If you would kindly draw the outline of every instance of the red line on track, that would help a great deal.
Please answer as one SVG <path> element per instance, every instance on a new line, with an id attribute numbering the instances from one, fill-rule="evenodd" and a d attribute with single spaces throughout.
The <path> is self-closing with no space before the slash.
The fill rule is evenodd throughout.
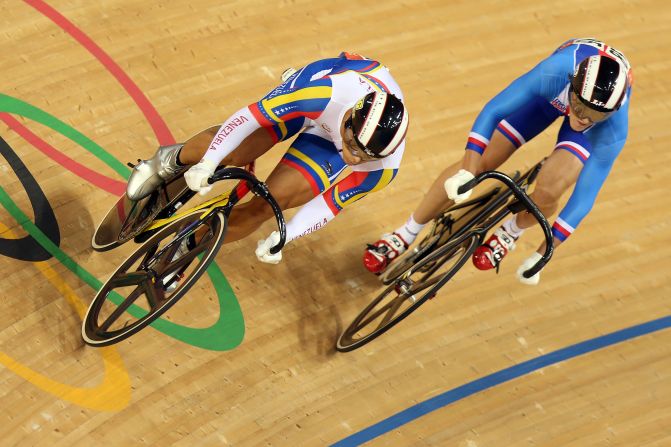
<path id="1" fill-rule="evenodd" d="M 76 40 L 107 68 L 108 71 L 114 76 L 135 102 L 143 113 L 154 132 L 160 145 L 174 144 L 175 140 L 165 123 L 156 110 L 139 88 L 122 69 L 122 68 L 89 37 L 66 18 L 42 0 L 23 0 L 28 4 L 50 19 Z"/>
<path id="2" fill-rule="evenodd" d="M 0 114 L 0 120 L 4 121 L 9 127 L 40 151 L 70 171 L 92 184 L 117 196 L 121 196 L 125 192 L 126 184 L 103 175 L 75 161 L 50 145 L 23 125 L 11 115 L 4 112 Z"/>

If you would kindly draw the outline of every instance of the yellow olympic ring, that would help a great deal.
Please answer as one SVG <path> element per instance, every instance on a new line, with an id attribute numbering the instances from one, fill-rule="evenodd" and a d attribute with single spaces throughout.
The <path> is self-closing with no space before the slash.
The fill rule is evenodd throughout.
<path id="1" fill-rule="evenodd" d="M 101 353 L 104 365 L 104 375 L 102 384 L 92 388 L 84 388 L 68 385 L 49 378 L 27 367 L 3 352 L 0 352 L 0 364 L 39 388 L 60 398 L 90 409 L 105 411 L 117 411 L 126 407 L 130 401 L 131 393 L 130 380 L 120 355 L 114 347 L 106 347 L 95 350 Z M 83 319 L 86 308 L 83 302 L 49 265 L 46 261 L 32 263 L 61 294 L 75 310 L 79 316 Z M 9 228 L 0 222 L 0 232 L 8 234 L 12 237 L 16 237 Z"/>

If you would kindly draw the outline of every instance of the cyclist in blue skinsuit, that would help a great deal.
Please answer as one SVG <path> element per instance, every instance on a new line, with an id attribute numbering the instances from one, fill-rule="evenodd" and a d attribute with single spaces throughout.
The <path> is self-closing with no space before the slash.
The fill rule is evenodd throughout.
<path id="1" fill-rule="evenodd" d="M 463 159 L 443 171 L 407 222 L 393 232 L 385 235 L 364 253 L 364 263 L 369 270 L 379 273 L 411 244 L 423 226 L 449 205 L 467 199 L 471 193 L 458 194 L 457 189 L 480 172 L 497 168 L 519 147 L 540 133 L 561 116 L 563 120 L 554 149 L 541 169 L 532 197 L 547 217 L 557 211 L 559 197 L 574 184 L 573 192 L 553 225 L 554 242 L 558 246 L 568 238 L 591 209 L 601 188 L 626 140 L 628 129 L 628 112 L 632 81 L 630 64 L 622 53 L 596 39 L 573 39 L 566 42 L 531 70 L 514 81 L 485 105 L 472 127 Z M 473 260 L 477 268 L 484 270 L 497 267 L 507 252 L 514 248 L 516 239 L 535 222 L 531 214 L 521 213 L 509 219 L 474 253 Z M 539 274 L 527 280 L 520 274 L 539 260 L 545 247 L 541 247 L 518 268 L 517 275 L 520 281 L 527 284 L 538 284 Z"/>

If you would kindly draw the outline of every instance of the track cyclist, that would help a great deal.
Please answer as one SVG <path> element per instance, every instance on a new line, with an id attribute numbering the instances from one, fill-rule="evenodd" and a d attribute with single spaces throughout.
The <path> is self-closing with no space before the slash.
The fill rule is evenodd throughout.
<path id="1" fill-rule="evenodd" d="M 575 185 L 568 201 L 552 226 L 555 246 L 559 246 L 569 237 L 592 208 L 598 193 L 625 143 L 628 130 L 628 112 L 632 81 L 630 65 L 623 53 L 593 38 L 570 39 L 529 71 L 514 81 L 485 105 L 472 126 L 462 160 L 445 169 L 434 182 L 419 205 L 404 224 L 368 247 L 364 254 L 364 264 L 368 270 L 379 274 L 413 242 L 424 225 L 453 203 L 465 202 L 471 193 L 457 194 L 458 188 L 481 172 L 498 168 L 521 146 L 544 130 L 559 117 L 564 117 L 554 148 L 540 171 L 535 188 L 531 196 L 548 218 L 557 210 L 560 197 L 568 188 Z M 497 268 L 507 253 L 514 249 L 516 240 L 536 221 L 527 213 L 520 213 L 505 221 L 473 255 L 473 263 L 481 270 Z M 527 280 L 521 274 L 539 260 L 544 249 L 543 244 L 517 270 L 517 277 L 522 283 L 534 285 L 540 281 L 540 272 Z"/>
<path id="2" fill-rule="evenodd" d="M 189 188 L 204 195 L 212 188 L 206 183 L 218 165 L 244 166 L 261 156 L 277 143 L 297 136 L 279 163 L 266 180 L 269 190 L 283 210 L 302 206 L 287 224 L 287 242 L 322 228 L 346 206 L 389 184 L 396 175 L 404 152 L 408 118 L 401 90 L 386 67 L 379 62 L 343 52 L 338 57 L 315 61 L 297 70 L 289 68 L 282 76 L 282 83 L 260 100 L 238 110 L 220 125 L 209 128 L 182 144 L 160 147 L 153 157 L 140 163 L 135 167 L 127 186 L 127 196 L 135 201 L 147 196 L 163 182 L 183 173 Z M 247 236 L 274 215 L 263 199 L 255 197 L 251 201 L 237 206 L 231 216 L 225 242 L 231 242 Z M 275 232 L 257 244 L 256 255 L 262 262 L 279 263 L 282 256 L 281 252 L 273 255 L 269 251 L 279 240 L 279 232 Z"/>

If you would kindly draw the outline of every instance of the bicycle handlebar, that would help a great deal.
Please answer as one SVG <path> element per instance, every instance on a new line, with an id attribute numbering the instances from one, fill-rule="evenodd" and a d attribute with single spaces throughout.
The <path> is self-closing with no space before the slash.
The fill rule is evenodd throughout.
<path id="1" fill-rule="evenodd" d="M 544 233 L 546 244 L 546 249 L 540 260 L 533 266 L 521 274 L 526 278 L 530 278 L 541 270 L 551 258 L 554 250 L 553 238 L 550 226 L 547 220 L 535 204 L 521 187 L 513 180 L 509 176 L 497 171 L 486 171 L 476 177 L 458 188 L 457 192 L 461 194 L 473 188 L 486 179 L 495 179 L 505 184 L 512 192 L 517 199 L 521 202 L 528 212 L 530 212 L 539 223 Z"/>
<path id="2" fill-rule="evenodd" d="M 269 191 L 267 185 L 259 180 L 251 173 L 243 169 L 235 167 L 231 167 L 218 170 L 208 180 L 208 184 L 213 184 L 218 181 L 234 179 L 246 181 L 250 189 L 255 195 L 259 196 L 267 202 L 271 207 L 276 218 L 280 235 L 280 240 L 277 245 L 270 248 L 270 254 L 277 254 L 283 247 L 286 241 L 286 223 L 281 208 Z"/>

